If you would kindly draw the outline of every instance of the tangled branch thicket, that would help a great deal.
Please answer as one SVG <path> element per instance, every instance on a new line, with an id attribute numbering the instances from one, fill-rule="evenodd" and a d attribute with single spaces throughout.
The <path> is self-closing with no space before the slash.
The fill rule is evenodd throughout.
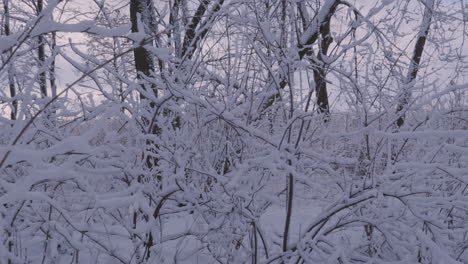
<path id="1" fill-rule="evenodd" d="M 465 95 L 468 88 L 467 38 L 468 6 L 463 1 L 417 0 L 376 0 L 356 1 L 334 0 L 161 0 L 97 0 L 81 1 L 61 0 L 3 0 L 0 43 L 1 62 L 0 117 L 0 263 L 296 263 L 468 263 L 468 102 Z"/>

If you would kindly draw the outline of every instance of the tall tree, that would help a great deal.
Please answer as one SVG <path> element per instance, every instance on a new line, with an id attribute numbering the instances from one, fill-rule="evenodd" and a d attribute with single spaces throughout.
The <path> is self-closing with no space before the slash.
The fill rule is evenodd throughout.
<path id="1" fill-rule="evenodd" d="M 145 35 L 139 46 L 134 49 L 134 60 L 137 73 L 137 79 L 142 82 L 141 85 L 144 92 L 152 92 L 155 97 L 158 97 L 158 93 L 156 85 L 152 82 L 145 82 L 144 78 L 152 75 L 155 71 L 153 56 L 148 47 L 153 45 L 153 40 L 150 34 L 155 33 L 154 4 L 152 0 L 131 0 L 130 5 L 130 18 L 132 26 L 131 27 L 132 32 L 139 32 Z M 144 253 L 142 257 L 148 259 L 150 258 L 151 248 L 153 245 L 153 235 L 151 231 L 146 233 L 144 245 L 145 249 Z M 157 125 L 153 125 L 149 118 L 142 117 L 145 126 L 150 126 L 149 131 L 154 134 L 158 133 Z M 147 168 L 158 167 L 159 159 L 148 156 L 146 158 L 146 164 Z M 138 214 L 135 210 L 133 214 L 133 226 L 135 230 L 137 226 Z M 158 149 L 158 146 L 148 139 L 149 149 L 153 149 L 153 152 Z M 140 92 L 140 98 L 145 104 L 146 95 Z M 149 103 L 151 111 L 156 111 L 154 108 L 154 102 Z M 138 182 L 142 181 L 141 177 L 138 177 Z M 148 222 L 148 217 L 144 219 Z M 150 145 L 155 145 L 154 148 Z M 156 113 L 151 113 L 152 115 Z"/>
<path id="2" fill-rule="evenodd" d="M 405 121 L 407 108 L 411 97 L 411 91 L 418 73 L 422 56 L 430 29 L 432 17 L 433 17 L 433 11 L 435 0 L 426 0 L 423 4 L 425 5 L 423 17 L 417 37 L 406 78 L 403 83 L 402 88 L 399 95 L 397 109 L 396 108 L 397 118 L 396 124 L 399 129 L 403 125 Z"/>
<path id="3" fill-rule="evenodd" d="M 313 66 L 314 80 L 315 81 L 317 104 L 319 112 L 325 114 L 325 121 L 327 121 L 329 117 L 329 104 L 327 88 L 327 82 L 326 78 L 329 65 L 324 57 L 327 56 L 328 49 L 333 41 L 330 31 L 330 23 L 331 17 L 328 17 L 322 24 L 320 27 L 321 42 L 317 54 L 316 61 L 312 61 Z"/>
<path id="4" fill-rule="evenodd" d="M 49 72 L 49 79 L 51 92 L 51 96 L 54 97 L 57 95 L 56 73 L 56 59 L 55 50 L 57 46 L 57 39 L 56 32 L 52 32 L 51 35 L 51 43 L 52 41 L 51 48 L 51 53 L 52 59 Z"/>
<path id="5" fill-rule="evenodd" d="M 185 31 L 185 36 L 183 41 L 182 52 L 182 56 L 191 59 L 197 49 L 199 42 L 204 39 L 206 35 L 212 26 L 213 20 L 224 3 L 224 0 L 208 1 L 210 0 L 202 0 L 198 6 L 196 10 Z M 211 10 L 208 10 L 210 2 L 213 2 Z M 203 20 L 202 19 L 203 17 L 207 17 Z"/>
<path id="6" fill-rule="evenodd" d="M 38 57 L 39 65 L 38 63 L 39 69 L 39 85 L 41 94 L 43 97 L 47 97 L 47 72 L 45 62 L 46 62 L 45 45 L 45 40 L 43 35 L 39 35 L 38 38 Z M 43 10 L 43 0 L 37 0 L 37 15 L 40 16 Z"/>
<path id="7" fill-rule="evenodd" d="M 330 32 L 330 21 L 341 1 L 337 0 L 327 0 L 320 6 L 311 20 L 303 1 L 298 3 L 299 15 L 303 25 L 303 32 L 298 32 L 298 40 L 297 47 L 293 47 L 294 51 L 298 53 L 298 60 L 300 61 L 306 57 L 311 57 L 314 55 L 313 46 L 321 36 L 321 41 L 317 55 L 310 59 L 313 68 L 316 97 L 319 112 L 329 116 L 329 106 L 327 89 L 326 74 L 328 65 L 324 58 L 327 54 L 329 47 L 333 41 Z M 269 96 L 262 109 L 266 109 L 272 105 L 278 99 L 276 98 L 281 98 L 279 92 Z M 284 76 L 280 76 L 279 88 L 284 89 L 288 83 Z M 325 117 L 324 120 L 327 121 L 329 117 Z"/>
<path id="8" fill-rule="evenodd" d="M 153 56 L 147 47 L 152 46 L 153 42 L 151 35 L 155 28 L 154 9 L 154 4 L 152 0 L 130 0 L 130 18 L 132 26 L 131 27 L 132 32 L 138 32 L 143 33 L 147 36 L 142 41 L 138 47 L 134 49 L 134 60 L 137 73 L 137 78 L 143 82 L 144 76 L 149 77 L 154 70 L 154 65 Z M 153 84 L 146 85 L 142 84 L 142 88 L 146 91 L 150 89 L 156 98 L 158 95 L 157 87 Z M 145 100 L 146 96 L 144 94 L 140 93 L 140 98 Z"/>
<path id="9" fill-rule="evenodd" d="M 329 112 L 329 104 L 328 97 L 326 76 L 328 64 L 324 57 L 327 56 L 328 49 L 333 41 L 331 34 L 330 27 L 331 19 L 341 1 L 337 0 L 326 0 L 311 21 L 307 21 L 309 16 L 306 9 L 300 4 L 300 14 L 304 27 L 304 32 L 299 41 L 299 58 L 301 59 L 305 56 L 309 56 L 313 55 L 312 45 L 321 37 L 321 40 L 317 54 L 315 58 L 310 60 L 312 64 L 313 69 L 316 97 L 317 101 L 318 111 L 326 115 L 324 119 L 326 121 L 328 120 Z"/>
<path id="10" fill-rule="evenodd" d="M 16 93 L 16 89 L 14 79 L 14 72 L 13 63 L 10 63 L 10 65 L 8 65 L 8 79 L 10 95 L 12 99 L 12 107 L 10 115 L 10 119 L 12 120 L 16 120 L 17 116 L 18 106 L 18 102 L 16 98 L 15 99 Z M 11 34 L 10 21 L 9 0 L 3 0 L 4 14 L 4 32 L 7 37 Z M 9 49 L 8 50 L 7 54 L 11 55 L 12 51 L 13 50 Z"/>

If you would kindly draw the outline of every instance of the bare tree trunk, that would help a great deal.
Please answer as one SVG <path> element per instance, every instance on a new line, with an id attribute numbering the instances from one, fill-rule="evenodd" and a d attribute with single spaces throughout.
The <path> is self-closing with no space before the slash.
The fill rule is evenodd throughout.
<path id="1" fill-rule="evenodd" d="M 140 46 L 134 49 L 134 61 L 138 80 L 143 81 L 145 76 L 150 76 L 155 69 L 154 64 L 153 56 L 146 46 L 153 45 L 153 41 L 150 37 L 153 30 L 155 30 L 154 5 L 152 0 L 131 0 L 130 5 L 130 18 L 132 26 L 132 32 L 140 32 L 142 29 L 147 36 L 143 41 Z M 156 134 L 160 132 L 158 126 L 153 124 L 151 120 L 144 116 L 142 120 L 145 126 L 149 126 L 148 131 L 151 133 Z M 155 97 L 158 97 L 158 93 L 156 85 L 152 82 L 148 83 L 142 82 L 141 86 L 144 91 L 151 90 Z M 147 157 L 146 161 L 148 168 L 158 165 L 158 161 L 159 160 Z M 146 101 L 147 97 L 142 93 L 140 93 L 140 97 L 141 101 Z M 149 105 L 151 110 L 155 111 L 155 106 L 154 102 L 150 102 Z M 148 142 L 148 146 L 152 144 L 152 142 Z"/>
<path id="2" fill-rule="evenodd" d="M 220 9 L 223 4 L 224 4 L 224 0 L 211 1 L 207 0 L 202 0 L 195 13 L 187 28 L 183 42 L 182 52 L 182 56 L 191 59 L 197 48 L 199 41 L 203 39 L 206 35 L 211 27 L 207 25 L 212 21 L 212 20 Z M 202 22 L 202 18 L 205 14 L 208 9 L 209 2 L 215 2 L 210 10 L 206 16 L 206 19 Z"/>
<path id="3" fill-rule="evenodd" d="M 318 11 L 316 15 L 312 21 L 307 21 L 309 17 L 303 3 L 299 3 L 299 13 L 303 22 L 304 31 L 301 37 L 299 38 L 298 49 L 299 60 L 301 60 L 307 55 L 313 55 L 312 46 L 317 40 L 322 33 L 323 39 L 321 46 L 321 51 L 319 52 L 319 59 L 324 58 L 320 53 L 323 53 L 325 56 L 332 41 L 330 34 L 330 20 L 341 1 L 337 0 L 327 0 Z M 317 100 L 319 107 L 319 111 L 328 115 L 329 111 L 329 107 L 325 76 L 325 70 L 322 63 L 321 65 L 315 65 L 314 78 L 316 84 Z M 262 111 L 266 109 L 272 105 L 276 98 L 281 98 L 278 92 L 268 98 L 264 104 Z M 280 88 L 285 89 L 287 82 L 283 77 L 280 81 Z"/>
<path id="4" fill-rule="evenodd" d="M 140 32 L 142 28 L 147 37 L 143 41 L 140 46 L 134 49 L 134 59 L 137 75 L 137 79 L 141 81 L 146 77 L 151 75 L 155 68 L 152 53 L 144 46 L 153 45 L 153 40 L 151 39 L 151 33 L 155 30 L 154 5 L 152 0 L 130 0 L 130 18 L 132 26 L 131 28 L 132 32 Z M 153 245 L 153 237 L 151 231 L 146 234 L 145 242 L 143 244 L 145 248 L 144 254 L 142 258 L 147 260 L 150 258 L 151 248 Z M 143 116 L 143 123 L 150 126 L 148 132 L 155 134 L 159 134 L 159 129 L 157 125 L 153 125 L 151 120 L 150 120 Z M 148 84 L 142 82 L 141 87 L 145 91 L 151 90 L 155 97 L 158 97 L 157 87 L 152 82 Z M 157 167 L 159 164 L 159 159 L 148 156 L 146 158 L 146 165 L 148 168 Z M 138 213 L 136 210 L 133 215 L 133 221 L 134 229 L 136 229 L 138 217 Z M 151 110 L 156 111 L 154 102 L 150 102 L 149 106 Z M 147 97 L 142 93 L 140 93 L 140 97 L 141 101 L 146 101 Z M 149 140 L 146 142 L 149 146 L 155 143 Z M 138 182 L 143 181 L 139 175 Z M 159 148 L 156 144 L 155 149 Z"/>
<path id="5" fill-rule="evenodd" d="M 14 71 L 11 63 L 8 67 L 8 78 L 10 95 L 13 100 L 12 103 L 12 107 L 10 115 L 10 119 L 12 120 L 16 120 L 17 118 L 18 102 L 15 98 L 16 94 L 16 89 L 14 81 Z M 4 12 L 4 31 L 6 36 L 9 36 L 11 34 L 10 29 L 10 23 L 9 4 L 9 0 L 3 0 Z M 11 54 L 11 48 L 7 53 Z"/>
<path id="6" fill-rule="evenodd" d="M 44 67 L 45 67 L 45 43 L 44 38 L 41 34 L 38 38 L 38 42 L 39 44 L 38 48 L 38 52 L 39 70 L 40 68 L 39 77 L 39 82 L 40 90 L 42 97 L 47 97 L 47 86 L 46 79 L 47 81 L 46 74 L 47 72 Z M 39 16 L 43 9 L 43 0 L 38 0 L 37 4 L 37 8 L 38 14 Z"/>
<path id="7" fill-rule="evenodd" d="M 293 209 L 294 191 L 294 182 L 295 180 L 293 175 L 290 172 L 287 176 L 287 181 L 286 210 L 285 223 L 283 233 L 283 239 L 282 248 L 285 253 L 288 248 L 289 234 L 290 228 Z M 294 101 L 292 89 L 292 85 L 290 81 L 290 67 L 286 61 L 283 61 L 280 63 L 281 67 L 281 79 L 284 84 L 289 86 L 290 90 L 290 111 L 289 116 L 291 119 L 293 115 L 294 105 L 293 106 Z M 287 1 L 283 0 L 281 2 L 281 22 L 280 26 L 281 34 L 280 44 L 282 49 L 286 50 L 287 42 L 287 28 L 286 21 Z M 290 143 L 291 135 L 289 130 L 288 143 Z M 291 165 L 291 160 L 288 160 L 288 165 Z"/>
<path id="8" fill-rule="evenodd" d="M 173 6 L 172 6 L 170 15 L 169 22 L 174 28 L 173 41 L 174 49 L 176 57 L 181 57 L 182 55 L 182 44 L 181 40 L 180 23 L 179 11 L 180 9 L 180 0 L 175 0 Z M 172 34 L 169 33 L 168 38 L 170 39 L 172 38 Z"/>
<path id="9" fill-rule="evenodd" d="M 52 32 L 52 47 L 51 47 L 53 59 L 52 58 L 49 74 L 49 79 L 51 90 L 51 96 L 54 97 L 57 95 L 56 78 L 56 69 L 55 54 L 54 54 L 56 46 L 56 33 L 54 32 Z"/>
<path id="10" fill-rule="evenodd" d="M 319 107 L 319 112 L 326 114 L 325 122 L 328 120 L 329 108 L 326 80 L 326 72 L 325 63 L 323 56 L 327 54 L 329 47 L 333 40 L 330 34 L 330 20 L 340 2 L 336 0 L 328 0 L 325 4 L 319 11 L 317 15 L 316 26 L 319 30 L 312 28 L 306 28 L 304 34 L 306 38 L 302 39 L 303 43 L 299 43 L 300 47 L 299 56 L 300 60 L 306 55 L 312 53 L 311 46 L 318 38 L 320 33 L 322 36 L 322 40 L 318 54 L 319 63 L 315 63 L 314 72 L 314 77 L 316 88 L 317 103 Z M 284 252 L 288 250 L 288 239 L 291 222 L 294 192 L 294 176 L 289 173 L 287 183 L 287 201 L 285 225 L 283 235 L 283 241 L 282 248 Z M 282 0 L 282 31 L 285 31 L 286 15 L 286 1 Z M 281 83 L 282 89 L 288 83 L 286 78 L 282 78 Z M 306 10 L 302 10 L 300 13 L 302 18 L 308 17 Z M 300 134 L 295 145 L 298 146 L 300 139 Z M 288 161 L 290 166 L 292 161 Z M 301 124 L 301 129 L 302 131 L 303 124 Z M 291 97 L 293 96 L 291 92 Z"/>
<path id="11" fill-rule="evenodd" d="M 286 214 L 285 225 L 283 235 L 283 242 L 282 247 L 284 253 L 288 250 L 288 243 L 289 233 L 291 222 L 293 206 L 294 188 L 294 176 L 290 173 L 289 175 L 288 173 L 287 186 L 287 195 Z M 290 160 L 288 165 L 292 165 L 291 164 Z"/>
<path id="12" fill-rule="evenodd" d="M 323 27 L 326 27 L 335 11 L 341 1 L 339 0 L 327 0 L 317 13 L 313 21 L 311 21 L 300 38 L 298 46 L 299 50 L 299 59 L 301 59 L 306 55 L 311 55 L 312 50 L 311 47 L 317 40 L 321 32 L 323 32 Z"/>
<path id="13" fill-rule="evenodd" d="M 412 82 L 416 79 L 419 68 L 422 55 L 430 28 L 431 20 L 432 20 L 434 4 L 435 0 L 427 0 L 425 3 L 425 9 L 422 22 L 415 46 L 412 58 L 409 67 L 406 79 L 403 84 L 403 90 L 400 95 L 399 101 L 397 106 L 396 113 L 398 117 L 396 124 L 399 129 L 404 124 L 406 116 L 406 109 L 408 106 L 411 95 Z"/>
<path id="14" fill-rule="evenodd" d="M 331 16 L 320 26 L 320 34 L 322 35 L 322 39 L 320 49 L 317 56 L 318 62 L 314 63 L 315 65 L 313 72 L 314 72 L 314 76 L 318 109 L 319 112 L 325 114 L 324 122 L 328 121 L 329 115 L 329 102 L 328 98 L 326 77 L 327 71 L 327 62 L 324 58 L 327 54 L 329 47 L 333 41 L 330 32 L 330 22 Z"/>
<path id="15" fill-rule="evenodd" d="M 316 42 L 320 35 L 323 37 L 319 47 L 319 51 L 317 53 L 317 62 L 312 62 L 314 65 L 313 70 L 316 93 L 317 104 L 319 113 L 325 114 L 324 122 L 329 121 L 329 104 L 326 79 L 326 71 L 327 63 L 324 59 L 333 40 L 330 33 L 330 22 L 333 15 L 340 2 L 337 0 L 327 0 L 318 12 L 311 24 L 306 28 L 304 33 L 300 40 L 299 47 L 299 58 L 301 59 L 306 55 L 312 55 L 313 52 L 310 46 Z M 305 10 L 301 10 L 301 16 L 303 20 L 308 16 Z"/>
<path id="16" fill-rule="evenodd" d="M 139 26 L 144 28 L 145 33 L 148 34 L 154 29 L 155 21 L 154 23 L 153 8 L 154 4 L 153 4 L 152 0 L 131 0 L 130 5 L 130 17 L 132 25 L 132 32 L 139 32 Z M 154 65 L 153 56 L 145 46 L 146 45 L 151 45 L 154 41 L 146 41 L 150 43 L 142 43 L 142 45 L 134 49 L 134 57 L 135 65 L 137 73 L 137 79 L 142 80 L 144 76 L 149 76 L 154 70 Z M 154 84 L 150 84 L 150 88 L 156 97 L 158 96 L 157 88 Z M 146 99 L 146 96 L 140 93 L 140 97 L 142 100 Z M 144 85 L 141 86 L 146 92 L 147 87 Z M 139 21 L 143 24 L 138 25 Z"/>
<path id="17" fill-rule="evenodd" d="M 196 47 L 196 43 L 194 42 L 196 38 L 196 30 L 199 24 L 207 9 L 210 2 L 209 0 L 203 0 L 200 4 L 195 12 L 191 21 L 185 33 L 182 50 L 182 56 L 187 56 L 191 58 L 193 54 Z"/>

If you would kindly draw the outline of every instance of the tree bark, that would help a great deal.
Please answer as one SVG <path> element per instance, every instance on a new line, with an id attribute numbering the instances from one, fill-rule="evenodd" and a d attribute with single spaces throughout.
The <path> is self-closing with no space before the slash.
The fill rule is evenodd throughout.
<path id="1" fill-rule="evenodd" d="M 323 27 L 326 27 L 335 11 L 341 1 L 339 0 L 327 0 L 318 12 L 314 20 L 316 21 L 312 21 L 300 38 L 298 46 L 299 50 L 299 59 L 301 60 L 306 55 L 311 55 L 312 50 L 311 47 L 317 40 L 320 33 L 324 31 Z"/>
<path id="2" fill-rule="evenodd" d="M 147 47 L 153 45 L 153 40 L 150 38 L 152 33 L 155 29 L 155 19 L 153 14 L 154 4 L 152 0 L 130 0 L 130 18 L 132 26 L 131 27 L 132 32 L 140 32 L 145 33 L 146 36 L 140 46 L 134 49 L 134 59 L 137 75 L 137 79 L 141 81 L 141 87 L 145 92 L 151 90 L 155 97 L 158 98 L 158 91 L 156 85 L 152 82 L 145 84 L 144 77 L 150 76 L 155 70 L 153 56 Z M 151 248 L 153 245 L 153 236 L 150 230 L 146 235 L 145 241 L 143 244 L 145 249 L 143 258 L 147 260 L 150 258 Z M 151 121 L 144 116 L 142 120 L 145 126 L 149 126 L 149 132 L 153 134 L 159 134 L 159 128 L 157 125 L 153 125 Z M 159 159 L 148 156 L 146 158 L 146 167 L 151 168 L 159 166 Z M 136 210 L 133 215 L 133 221 L 134 229 L 136 229 L 138 216 L 138 212 Z M 140 99 L 143 103 L 148 98 L 142 93 L 140 93 Z M 154 102 L 150 102 L 149 105 L 151 111 L 156 111 Z M 151 141 L 147 139 L 147 145 L 154 145 L 155 150 L 159 147 Z M 142 182 L 140 175 L 138 178 L 138 182 Z M 156 177 L 160 180 L 160 175 Z"/>
<path id="3" fill-rule="evenodd" d="M 56 33 L 54 32 L 52 32 L 52 48 L 51 46 L 52 54 L 53 58 L 51 62 L 49 74 L 49 79 L 51 90 L 51 96 L 54 97 L 57 95 L 56 76 L 56 66 L 55 57 L 56 39 Z"/>
<path id="4" fill-rule="evenodd" d="M 12 107 L 10 115 L 10 119 L 12 120 L 16 120 L 17 118 L 18 102 L 16 98 L 15 100 L 16 93 L 16 89 L 14 81 L 14 71 L 11 63 L 8 67 L 8 78 L 10 95 L 13 101 L 12 102 Z M 4 31 L 6 36 L 9 36 L 11 34 L 10 29 L 10 23 L 9 4 L 9 0 L 3 0 L 4 12 Z M 11 50 L 12 49 L 8 50 L 8 54 L 11 54 Z"/>
<path id="5" fill-rule="evenodd" d="M 154 5 L 152 0 L 131 0 L 130 5 L 130 17 L 132 26 L 131 28 L 132 32 L 139 32 L 139 26 L 144 28 L 144 34 L 145 32 L 148 36 L 154 28 L 155 23 L 154 19 L 153 10 Z M 137 78 L 140 80 L 144 80 L 143 76 L 149 76 L 154 70 L 154 63 L 152 53 L 144 46 L 148 45 L 152 45 L 153 41 L 145 40 L 149 43 L 142 43 L 142 45 L 134 49 L 134 56 L 135 66 L 137 73 Z M 158 95 L 157 87 L 153 84 L 149 84 L 150 88 L 155 96 L 157 97 Z M 146 98 L 145 94 L 140 93 L 140 99 L 145 100 Z M 142 84 L 143 90 L 147 91 L 147 86 Z M 143 25 L 138 25 L 139 21 L 141 21 Z"/>
<path id="6" fill-rule="evenodd" d="M 330 34 L 330 22 L 331 18 L 341 1 L 339 0 L 327 0 L 324 4 L 318 11 L 314 19 L 310 22 L 308 26 L 305 26 L 305 20 L 309 17 L 306 10 L 300 8 L 304 8 L 304 5 L 299 5 L 301 18 L 304 24 L 304 31 L 297 46 L 298 50 L 299 61 L 303 59 L 306 55 L 313 55 L 312 46 L 317 40 L 322 33 L 323 38 L 321 48 L 318 57 L 320 61 L 322 57 L 321 53 L 326 54 L 328 48 L 332 41 Z M 326 85 L 326 73 L 323 64 L 319 65 L 315 62 L 314 73 L 314 81 L 316 85 L 316 95 L 319 108 L 319 112 L 329 114 L 329 107 L 327 90 Z M 264 104 L 262 111 L 270 107 L 280 96 L 279 92 L 278 92 L 268 98 Z M 279 83 L 280 88 L 284 89 L 288 83 L 283 78 Z"/>
<path id="7" fill-rule="evenodd" d="M 327 71 L 327 63 L 324 58 L 327 54 L 329 47 L 333 41 L 330 32 L 330 23 L 331 15 L 327 18 L 329 19 L 324 22 L 320 28 L 320 33 L 322 37 L 321 45 L 317 57 L 318 62 L 313 63 L 315 64 L 313 69 L 316 92 L 317 104 L 319 113 L 325 114 L 325 123 L 329 117 L 329 102 L 328 97 L 326 77 Z"/>
<path id="8" fill-rule="evenodd" d="M 209 0 L 203 0 L 198 7 L 185 33 L 184 42 L 183 40 L 182 56 L 188 56 L 189 58 L 193 55 L 195 47 L 195 43 L 194 42 L 196 35 L 196 30 L 199 24 L 207 9 L 210 2 Z"/>
<path id="9" fill-rule="evenodd" d="M 38 38 L 38 51 L 39 71 L 40 69 L 39 76 L 39 82 L 40 90 L 42 97 L 47 97 L 47 85 L 46 81 L 47 81 L 46 75 L 47 71 L 45 69 L 45 62 L 46 58 L 45 51 L 45 43 L 44 38 L 41 34 Z M 37 5 L 38 16 L 39 15 L 40 15 L 43 9 L 43 0 L 38 0 Z"/>
<path id="10" fill-rule="evenodd" d="M 409 67 L 406 79 L 404 81 L 403 85 L 403 89 L 400 95 L 399 101 L 397 106 L 396 113 L 398 118 L 396 124 L 399 129 L 404 124 L 406 117 L 406 109 L 408 106 L 411 95 L 411 90 L 413 81 L 415 80 L 420 67 L 420 63 L 429 31 L 432 18 L 435 0 L 427 0 L 425 3 L 425 9 L 422 22 L 415 46 L 412 58 Z"/>
<path id="11" fill-rule="evenodd" d="M 224 0 L 217 0 L 213 6 L 211 11 L 206 15 L 207 18 L 202 22 L 202 18 L 205 14 L 208 9 L 208 6 L 211 1 L 209 0 L 202 0 L 195 13 L 185 33 L 182 50 L 182 57 L 186 57 L 189 59 L 191 59 L 197 48 L 198 42 L 204 38 L 208 32 L 211 27 L 207 25 L 214 17 L 224 3 Z"/>

